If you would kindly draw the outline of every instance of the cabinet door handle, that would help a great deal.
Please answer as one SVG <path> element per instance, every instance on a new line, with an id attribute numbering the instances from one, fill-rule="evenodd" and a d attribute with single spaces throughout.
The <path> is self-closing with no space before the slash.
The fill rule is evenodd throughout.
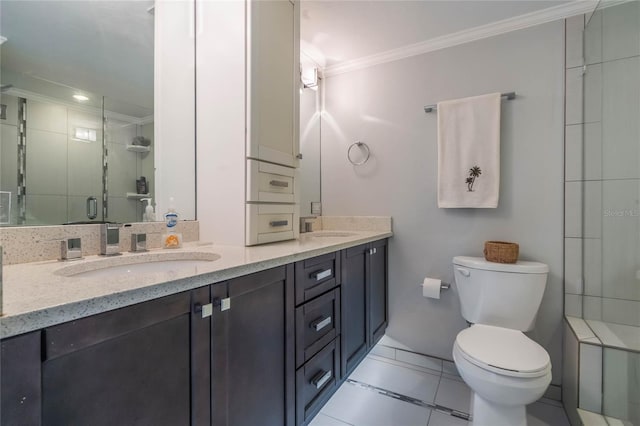
<path id="1" fill-rule="evenodd" d="M 314 329 L 317 332 L 321 330 L 332 323 L 332 318 L 333 317 L 329 316 L 325 318 L 320 318 L 310 323 L 310 327 Z"/>
<path id="2" fill-rule="evenodd" d="M 321 271 L 317 271 L 311 274 L 310 278 L 316 279 L 314 280 L 319 281 L 332 275 L 332 269 L 329 269 Z"/>
<path id="3" fill-rule="evenodd" d="M 331 379 L 332 375 L 332 370 L 328 370 L 330 371 L 322 372 L 322 371 L 312 378 L 311 383 L 312 384 L 317 388 L 315 389 L 320 389 L 325 383 Z"/>
<path id="4" fill-rule="evenodd" d="M 280 187 L 287 188 L 289 185 L 289 183 L 285 181 L 272 180 L 268 183 L 272 186 L 276 187 Z"/>
<path id="5" fill-rule="evenodd" d="M 213 312 L 213 304 L 211 303 L 203 305 L 202 305 L 198 303 L 194 305 L 194 312 L 197 313 L 201 313 L 201 318 L 206 318 L 211 316 Z"/>
<path id="6" fill-rule="evenodd" d="M 270 226 L 272 227 L 276 227 L 287 226 L 288 224 L 288 220 L 281 220 L 279 221 L 273 221 L 269 222 Z"/>

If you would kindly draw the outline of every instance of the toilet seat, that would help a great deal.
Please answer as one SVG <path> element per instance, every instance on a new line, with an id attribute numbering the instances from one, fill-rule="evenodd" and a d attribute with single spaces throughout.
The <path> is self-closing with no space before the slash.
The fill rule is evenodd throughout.
<path id="1" fill-rule="evenodd" d="M 481 368 L 501 375 L 515 377 L 542 377 L 550 371 L 550 358 L 545 349 L 519 331 L 506 328 L 477 324 L 460 332 L 456 338 L 455 346 L 461 356 L 471 363 Z"/>

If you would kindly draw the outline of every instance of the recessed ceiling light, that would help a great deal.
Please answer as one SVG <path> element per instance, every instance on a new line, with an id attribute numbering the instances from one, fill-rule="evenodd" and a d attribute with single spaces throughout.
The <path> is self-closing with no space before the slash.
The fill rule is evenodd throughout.
<path id="1" fill-rule="evenodd" d="M 72 95 L 74 96 L 72 97 L 78 101 L 85 101 L 89 100 L 89 98 L 83 95 L 78 94 L 74 94 L 76 95 Z"/>

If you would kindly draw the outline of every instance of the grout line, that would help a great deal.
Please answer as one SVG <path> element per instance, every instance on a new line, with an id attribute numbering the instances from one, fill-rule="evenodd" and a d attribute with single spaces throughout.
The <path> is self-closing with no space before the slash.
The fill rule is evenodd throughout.
<path id="1" fill-rule="evenodd" d="M 326 414 L 321 411 L 319 412 L 318 412 L 316 416 L 320 414 L 321 414 L 332 419 L 349 426 L 355 426 L 351 423 L 345 422 L 345 421 L 332 416 Z"/>
<path id="2" fill-rule="evenodd" d="M 351 379 L 347 379 L 346 382 L 352 385 L 376 392 L 381 395 L 419 406 L 431 409 L 455 417 L 468 421 L 471 421 L 471 414 L 466 413 L 433 403 L 426 402 L 409 396 L 404 395 L 388 390 L 361 382 Z"/>

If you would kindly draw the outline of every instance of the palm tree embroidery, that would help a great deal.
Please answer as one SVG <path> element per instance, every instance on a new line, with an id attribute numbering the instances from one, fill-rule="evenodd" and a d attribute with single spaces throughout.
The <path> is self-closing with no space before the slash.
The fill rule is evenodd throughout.
<path id="1" fill-rule="evenodd" d="M 468 188 L 468 192 L 473 192 L 473 186 L 475 182 L 476 178 L 480 176 L 482 172 L 480 168 L 477 165 L 469 169 L 469 176 L 470 177 L 466 178 L 466 183 Z"/>

